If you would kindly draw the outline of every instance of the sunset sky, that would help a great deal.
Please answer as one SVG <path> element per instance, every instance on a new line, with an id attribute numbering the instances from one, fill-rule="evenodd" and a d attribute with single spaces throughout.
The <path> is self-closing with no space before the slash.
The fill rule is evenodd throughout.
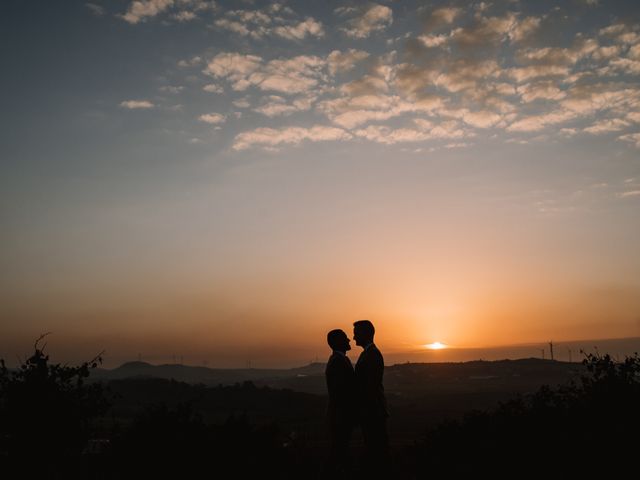
<path id="1" fill-rule="evenodd" d="M 182 355 L 186 362 L 222 366 L 298 365 L 328 354 L 324 334 L 335 327 L 350 331 L 354 320 L 369 317 L 377 327 L 377 342 L 385 352 L 403 352 L 431 342 L 470 347 L 597 338 L 640 337 L 640 2 L 626 0 L 387 2 L 145 0 L 139 1 L 7 1 L 0 2 L 0 241 L 0 356 L 11 360 L 28 352 L 38 334 L 51 331 L 48 348 L 60 359 L 79 361 L 105 349 L 108 366 L 139 357 L 157 363 Z"/>

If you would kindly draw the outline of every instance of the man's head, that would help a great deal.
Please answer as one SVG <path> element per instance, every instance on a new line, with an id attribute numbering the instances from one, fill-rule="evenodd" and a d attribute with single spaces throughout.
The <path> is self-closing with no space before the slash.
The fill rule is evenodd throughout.
<path id="1" fill-rule="evenodd" d="M 373 324 L 368 320 L 359 320 L 353 323 L 354 329 L 354 340 L 358 346 L 364 347 L 373 342 L 375 331 Z"/>
<path id="2" fill-rule="evenodd" d="M 339 329 L 335 329 L 328 332 L 327 337 L 327 341 L 331 349 L 337 351 L 345 352 L 351 349 L 350 345 L 350 341 L 346 334 L 343 330 Z"/>

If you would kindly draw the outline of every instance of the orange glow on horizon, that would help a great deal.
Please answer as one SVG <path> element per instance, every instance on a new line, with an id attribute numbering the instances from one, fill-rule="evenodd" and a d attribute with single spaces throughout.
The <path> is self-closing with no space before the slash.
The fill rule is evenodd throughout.
<path id="1" fill-rule="evenodd" d="M 424 345 L 425 348 L 428 349 L 433 350 L 437 350 L 446 349 L 447 347 L 448 346 L 440 342 L 432 342 L 434 343 Z"/>

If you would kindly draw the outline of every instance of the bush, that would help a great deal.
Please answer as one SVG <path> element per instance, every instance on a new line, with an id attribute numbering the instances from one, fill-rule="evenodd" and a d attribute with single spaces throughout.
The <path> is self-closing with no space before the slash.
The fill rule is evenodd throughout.
<path id="1" fill-rule="evenodd" d="M 545 475 L 586 475 L 590 477 L 598 473 L 609 476 L 634 467 L 640 421 L 640 358 L 637 354 L 617 363 L 609 355 L 587 354 L 583 362 L 588 372 L 576 382 L 554 388 L 545 385 L 532 395 L 518 397 L 501 405 L 495 411 L 470 413 L 461 421 L 449 422 L 427 432 L 424 439 L 406 452 L 416 479 L 441 474 L 457 476 L 466 474 L 495 476 L 499 475 L 522 476 Z"/>
<path id="2" fill-rule="evenodd" d="M 70 366 L 50 363 L 49 357 L 39 345 L 44 335 L 34 343 L 34 352 L 18 369 L 13 371 L 8 369 L 4 360 L 0 360 L 0 434 L 4 440 L 1 448 L 8 457 L 28 457 L 32 459 L 40 459 L 49 464 L 60 463 L 66 457 L 79 455 L 86 446 L 90 430 L 90 421 L 108 410 L 109 402 L 102 384 L 88 384 L 85 380 L 89 377 L 91 369 L 96 368 L 101 361 L 101 356 L 77 366 Z"/>

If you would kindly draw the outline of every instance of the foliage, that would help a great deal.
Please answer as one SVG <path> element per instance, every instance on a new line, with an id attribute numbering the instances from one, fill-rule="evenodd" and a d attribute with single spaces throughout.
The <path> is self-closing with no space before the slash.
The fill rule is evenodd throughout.
<path id="1" fill-rule="evenodd" d="M 8 369 L 4 360 L 0 360 L 0 434 L 4 440 L 3 450 L 11 456 L 20 456 L 57 458 L 80 453 L 86 445 L 90 431 L 90 421 L 105 412 L 109 405 L 105 390 L 100 383 L 86 383 L 91 371 L 101 363 L 100 356 L 76 366 L 70 366 L 50 363 L 49 357 L 39 345 L 44 335 L 34 343 L 34 353 L 15 371 Z"/>
<path id="2" fill-rule="evenodd" d="M 621 362 L 614 361 L 609 355 L 587 354 L 583 362 L 587 372 L 577 381 L 553 388 L 545 385 L 533 394 L 517 397 L 501 405 L 494 411 L 469 413 L 462 421 L 448 422 L 428 432 L 423 440 L 407 451 L 408 460 L 418 479 L 438 474 L 459 475 L 467 474 L 482 475 L 541 475 L 556 474 L 569 475 L 584 474 L 590 476 L 599 473 L 609 476 L 632 466 L 640 423 L 640 358 L 637 353 Z"/>

